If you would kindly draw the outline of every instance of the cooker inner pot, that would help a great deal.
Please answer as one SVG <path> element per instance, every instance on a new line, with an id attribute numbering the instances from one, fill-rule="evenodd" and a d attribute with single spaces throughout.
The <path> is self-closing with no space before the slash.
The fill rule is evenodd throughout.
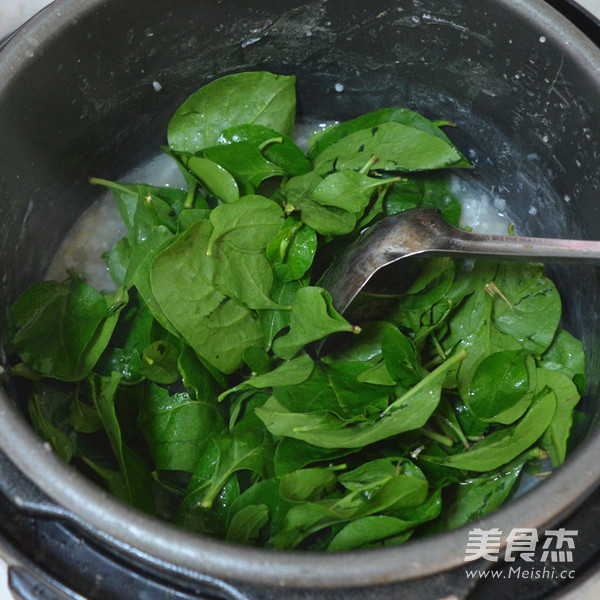
<path id="1" fill-rule="evenodd" d="M 223 74 L 256 69 L 296 75 L 300 117 L 312 120 L 344 120 L 384 106 L 404 106 L 432 118 L 449 119 L 457 124 L 448 134 L 475 164 L 469 176 L 477 186 L 502 194 L 521 234 L 600 239 L 597 197 L 600 181 L 595 163 L 600 153 L 600 87 L 597 77 L 598 51 L 589 41 L 543 2 L 403 0 L 399 2 L 331 0 L 310 2 L 224 1 L 209 6 L 186 0 L 166 6 L 161 0 L 147 0 L 142 12 L 131 3 L 58 1 L 3 50 L 0 82 L 0 130 L 6 149 L 0 169 L 0 260 L 4 293 L 0 299 L 0 341 L 5 339 L 7 307 L 25 287 L 43 276 L 54 253 L 79 216 L 100 193 L 88 185 L 88 176 L 120 177 L 151 158 L 163 142 L 167 123 L 174 109 L 195 89 Z M 600 319 L 593 300 L 600 291 L 596 268 L 586 266 L 553 267 L 550 272 L 563 297 L 564 327 L 583 340 L 588 360 L 588 396 L 582 406 L 589 416 L 586 426 L 594 427 L 597 415 Z M 456 564 L 456 543 L 444 546 L 448 556 L 434 555 L 435 566 L 422 558 L 413 571 L 398 569 L 401 553 L 417 552 L 423 541 L 386 552 L 387 560 L 365 567 L 361 582 L 381 581 L 383 569 L 390 568 L 387 579 L 408 577 Z M 294 571 L 292 559 L 266 568 L 256 578 L 274 577 L 306 586 L 327 580 L 327 585 L 352 585 L 348 570 L 331 571 L 332 556 L 328 568 Z M 126 531 L 145 550 L 160 553 L 193 569 L 200 563 L 187 546 L 171 544 L 159 551 L 149 535 Z M 201 552 L 205 569 L 243 575 L 246 553 L 234 566 L 227 551 L 209 559 Z M 81 509 L 77 495 L 94 489 L 72 479 L 68 500 Z M 25 451 L 9 430 L 3 446 L 15 453 L 17 465 Z M 549 507 L 531 514 L 535 526 L 555 516 Z M 597 474 L 587 471 L 577 481 L 583 495 Z M 92 515 L 114 535 L 106 515 L 99 509 Z M 40 468 L 33 467 L 33 479 L 53 487 Z M 565 503 L 556 502 L 556 511 L 573 502 L 573 493 Z M 46 457 L 59 476 L 66 472 Z M 563 469 L 577 472 L 573 459 Z M 545 483 L 532 493 L 543 495 Z M 4 344 L 0 356 L 6 361 Z"/>

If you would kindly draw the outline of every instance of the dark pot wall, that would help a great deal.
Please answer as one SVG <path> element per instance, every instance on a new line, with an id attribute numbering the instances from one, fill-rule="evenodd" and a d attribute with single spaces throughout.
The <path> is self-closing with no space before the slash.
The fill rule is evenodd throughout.
<path id="1" fill-rule="evenodd" d="M 43 274 L 60 241 L 98 192 L 86 183 L 90 175 L 118 178 L 157 152 L 173 109 L 194 90 L 217 76 L 251 68 L 298 75 L 299 108 L 304 119 L 344 119 L 385 105 L 403 105 L 433 117 L 457 122 L 450 135 L 474 161 L 473 181 L 502 193 L 521 232 L 600 239 L 598 158 L 600 154 L 600 52 L 576 30 L 540 1 L 506 0 L 371 0 L 273 1 L 221 0 L 216 2 L 148 0 L 144 2 L 59 0 L 7 45 L 0 56 L 0 220 L 0 343 L 4 336 L 7 308 L 18 293 Z M 194 537 L 161 526 L 154 529 L 140 516 L 120 533 L 117 520 L 131 518 L 131 512 L 103 498 L 96 509 L 87 506 L 96 489 L 72 476 L 68 493 L 61 490 L 48 473 L 61 476 L 65 467 L 32 446 L 13 412 L 0 425 L 1 444 L 19 466 L 33 459 L 32 478 L 52 496 L 82 514 L 88 522 L 152 553 L 186 566 L 262 580 L 275 578 L 300 585 L 346 585 L 403 579 L 457 564 L 456 547 L 464 548 L 464 532 L 422 542 L 371 556 L 362 575 L 352 576 L 343 558 L 302 559 L 303 568 L 294 573 L 294 559 L 264 554 L 255 559 L 262 568 L 251 576 L 244 570 L 255 552 L 234 552 L 224 544 L 200 542 L 194 555 Z M 565 298 L 568 327 L 584 338 L 590 360 L 590 414 L 595 414 L 598 382 L 600 321 L 592 299 L 600 296 L 596 269 L 579 267 L 553 271 Z M 553 506 L 540 507 L 533 499 L 524 498 L 518 508 L 532 526 L 546 522 L 588 492 L 599 472 L 589 447 L 579 461 L 580 477 L 557 474 L 555 483 L 539 487 L 536 495 L 556 489 L 562 494 Z M 163 88 L 157 93 L 152 84 L 157 80 Z M 506 509 L 497 519 L 509 519 Z M 538 215 L 528 214 L 533 203 Z"/>
<path id="2" fill-rule="evenodd" d="M 430 1 L 314 2 L 219 2 L 215 6 L 191 0 L 165 4 L 164 0 L 149 0 L 142 10 L 134 3 L 110 2 L 101 10 L 77 8 L 74 27 L 68 2 L 63 3 L 68 18 L 55 17 L 61 29 L 48 39 L 44 23 L 25 32 L 20 45 L 8 45 L 5 60 L 18 65 L 18 72 L 5 83 L 0 105 L 0 122 L 5 149 L 0 179 L 2 198 L 2 263 L 8 265 L 7 294 L 9 299 L 44 271 L 49 257 L 72 223 L 97 192 L 87 186 L 86 177 L 101 174 L 116 178 L 157 150 L 174 107 L 200 85 L 224 73 L 248 69 L 264 69 L 297 74 L 300 109 L 305 116 L 341 119 L 381 106 L 397 104 L 458 123 L 452 137 L 476 159 L 476 178 L 498 189 L 509 199 L 511 213 L 523 230 L 549 235 L 594 236 L 599 217 L 597 201 L 600 182 L 595 163 L 600 155 L 597 133 L 599 109 L 596 68 L 563 28 L 520 2 Z M 527 212 L 533 201 L 542 208 L 533 219 Z M 152 89 L 153 80 L 163 85 L 159 94 Z M 341 94 L 333 88 L 338 81 L 345 86 Z"/>

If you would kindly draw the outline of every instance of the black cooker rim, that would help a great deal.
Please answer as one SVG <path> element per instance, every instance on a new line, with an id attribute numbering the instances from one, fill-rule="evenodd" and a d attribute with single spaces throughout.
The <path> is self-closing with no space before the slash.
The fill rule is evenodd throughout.
<path id="1" fill-rule="evenodd" d="M 508 533 L 518 515 L 532 527 L 547 527 L 576 509 L 598 485 L 600 474 L 600 434 L 588 438 L 554 474 L 536 487 L 535 494 L 527 493 L 492 514 L 454 530 L 392 548 L 354 551 L 337 554 L 275 551 L 243 547 L 184 531 L 124 505 L 61 461 L 51 450 L 48 444 L 39 439 L 4 392 L 0 388 L 0 449 L 38 486 L 71 515 L 71 519 L 95 537 L 150 562 L 156 559 L 157 568 L 171 568 L 192 579 L 205 574 L 230 579 L 284 586 L 333 588 L 381 584 L 422 577 L 458 567 L 464 563 L 464 551 L 469 530 L 475 527 L 490 529 L 496 527 Z M 22 64 L 29 60 L 27 52 L 31 39 L 47 42 L 88 13 L 106 4 L 106 0 L 55 0 L 6 44 L 0 62 L 0 94 Z M 538 26 L 562 39 L 589 75 L 600 78 L 600 50 L 573 25 L 542 0 L 497 0 L 525 20 L 536 19 Z M 550 499 L 556 519 L 549 522 L 546 503 L 539 501 L 544 497 Z"/>

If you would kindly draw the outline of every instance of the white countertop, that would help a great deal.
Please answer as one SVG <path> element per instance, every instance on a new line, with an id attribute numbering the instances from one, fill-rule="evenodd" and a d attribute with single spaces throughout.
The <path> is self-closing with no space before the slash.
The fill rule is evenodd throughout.
<path id="1" fill-rule="evenodd" d="M 15 29 L 26 20 L 50 3 L 50 0 L 0 0 L 0 39 Z M 6 564 L 0 557 L 0 600 L 15 600 L 8 589 Z"/>
<path id="2" fill-rule="evenodd" d="M 0 0 L 0 39 L 15 29 L 21 24 L 51 2 L 51 0 Z M 600 576 L 583 583 L 580 588 L 569 600 L 597 600 L 600 596 Z M 15 600 L 7 588 L 7 579 L 6 564 L 0 557 L 0 600 Z M 600 0 L 578 0 L 579 4 L 593 14 L 600 16 Z"/>
<path id="3" fill-rule="evenodd" d="M 50 3 L 50 0 L 0 0 L 0 39 L 15 29 L 26 20 Z"/>
<path id="4" fill-rule="evenodd" d="M 577 3 L 581 6 L 585 8 L 591 13 L 598 16 L 600 19 L 600 0 L 577 0 Z"/>

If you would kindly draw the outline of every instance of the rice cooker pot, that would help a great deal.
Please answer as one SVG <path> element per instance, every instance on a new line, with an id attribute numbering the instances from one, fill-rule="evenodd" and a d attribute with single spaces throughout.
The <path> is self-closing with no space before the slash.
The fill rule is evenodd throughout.
<path id="1" fill-rule="evenodd" d="M 7 309 L 16 296 L 43 273 L 64 236 L 99 192 L 88 185 L 89 175 L 117 179 L 157 153 L 172 111 L 193 91 L 218 76 L 245 70 L 263 70 L 296 75 L 301 120 L 341 120 L 382 106 L 399 105 L 457 124 L 449 134 L 474 162 L 472 181 L 504 199 L 521 233 L 600 239 L 600 50 L 580 31 L 542 0 L 223 0 L 217 2 L 146 0 L 143 4 L 121 0 L 57 0 L 16 34 L 0 53 L 0 341 L 5 340 Z M 18 467 L 92 537 L 135 556 L 136 560 L 192 579 L 210 576 L 259 585 L 292 588 L 347 588 L 405 581 L 445 571 L 462 564 L 469 526 L 393 548 L 326 555 L 278 552 L 234 546 L 186 532 L 125 507 L 62 463 L 32 432 L 8 381 L 0 395 L 0 448 Z M 596 268 L 574 266 L 552 271 L 564 297 L 565 326 L 585 341 L 589 366 L 589 396 L 583 404 L 590 432 L 565 464 L 535 488 L 473 526 L 508 531 L 514 526 L 547 527 L 573 510 L 595 487 L 600 477 L 600 436 L 596 433 L 600 366 L 600 320 L 595 299 L 600 296 L 600 284 Z M 1 343 L 0 364 L 6 364 L 6 346 Z"/>

